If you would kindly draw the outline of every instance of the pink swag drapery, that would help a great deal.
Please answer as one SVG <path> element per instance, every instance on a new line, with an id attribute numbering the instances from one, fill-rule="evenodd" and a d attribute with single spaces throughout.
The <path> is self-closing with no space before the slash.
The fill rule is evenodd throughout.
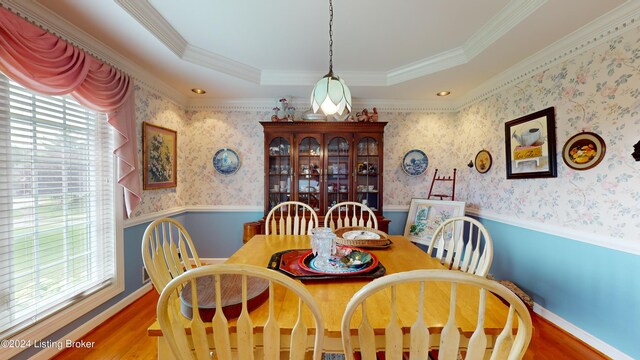
<path id="1" fill-rule="evenodd" d="M 28 88 L 41 93 L 52 95 L 70 94 L 83 105 L 95 111 L 107 113 L 108 122 L 117 132 L 114 153 L 117 157 L 118 181 L 125 189 L 125 205 L 127 216 L 131 215 L 132 211 L 141 200 L 141 188 L 138 173 L 137 139 L 135 121 L 135 102 L 132 82 L 129 76 L 52 34 L 28 22 L 4 8 L 0 8 L 0 70 L 15 81 Z"/>

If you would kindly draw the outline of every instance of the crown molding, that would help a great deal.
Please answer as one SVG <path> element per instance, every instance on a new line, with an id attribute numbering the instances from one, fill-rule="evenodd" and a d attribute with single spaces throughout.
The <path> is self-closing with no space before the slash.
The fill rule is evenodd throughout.
<path id="1" fill-rule="evenodd" d="M 456 103 L 450 102 L 432 102 L 403 100 L 383 99 L 353 99 L 352 112 L 355 113 L 359 109 L 366 108 L 370 109 L 374 107 L 379 111 L 400 112 L 457 112 L 458 110 Z M 271 112 L 273 108 L 278 103 L 277 99 L 272 98 L 252 99 L 236 99 L 232 100 L 207 98 L 190 99 L 186 110 L 193 111 L 262 111 Z M 301 112 L 303 112 L 310 108 L 310 104 L 307 98 L 296 98 L 289 99 L 289 103 Z M 295 116 L 299 116 L 297 111 Z"/>
<path id="2" fill-rule="evenodd" d="M 180 59 L 223 73 L 245 80 L 258 84 L 260 83 L 260 70 L 245 64 L 190 44 L 188 44 Z"/>
<path id="3" fill-rule="evenodd" d="M 467 63 L 470 60 L 462 47 L 457 47 L 424 59 L 392 69 L 386 75 L 388 85 L 394 85 L 430 74 L 457 66 Z"/>
<path id="4" fill-rule="evenodd" d="M 622 5 L 587 25 L 501 73 L 473 90 L 457 101 L 444 104 L 431 102 L 386 100 L 354 100 L 354 108 L 375 106 L 381 111 L 399 111 L 456 112 L 472 104 L 485 99 L 499 91 L 527 79 L 532 75 L 545 70 L 572 57 L 583 53 L 633 28 L 640 26 L 640 1 L 629 0 Z M 215 110 L 270 111 L 278 99 L 247 99 L 225 100 L 193 98 L 184 95 L 159 80 L 145 70 L 49 10 L 36 1 L 1 0 L 1 4 L 15 13 L 33 23 L 83 49 L 98 58 L 128 73 L 137 80 L 138 85 L 164 96 L 178 105 L 191 110 L 208 109 Z M 283 80 L 293 85 L 311 86 L 321 75 L 315 73 L 297 72 L 260 71 L 253 68 L 241 68 L 238 72 L 237 76 L 266 85 L 275 85 L 279 76 L 289 76 Z M 400 69 L 396 72 L 384 75 L 373 72 L 341 72 L 341 76 L 348 78 L 351 86 L 382 86 L 425 70 L 417 63 L 410 68 Z M 183 53 L 191 53 L 194 58 L 208 55 L 195 48 L 189 49 L 188 43 L 182 43 L 180 35 L 172 34 L 170 30 L 164 29 L 162 37 L 177 51 L 184 47 Z M 477 34 L 484 33 L 474 40 L 474 44 L 493 36 L 498 37 L 513 24 L 499 28 L 494 24 L 483 27 Z M 534 11 L 542 0 L 536 0 L 530 7 L 510 5 L 513 9 L 503 12 L 512 14 L 518 11 L 522 14 L 514 17 L 522 17 Z M 132 0 L 116 0 L 122 7 L 133 4 L 133 8 L 148 7 Z M 234 69 L 235 62 L 227 63 L 223 60 L 228 72 Z M 300 109 L 306 108 L 306 99 L 298 101 L 300 106 L 294 105 Z M 461 56 L 458 50 L 447 56 L 451 59 Z M 489 24 L 496 23 L 505 15 L 499 14 Z M 469 45 L 465 51 L 469 53 L 476 52 Z M 430 66 L 436 66 L 434 60 Z"/>
<path id="5" fill-rule="evenodd" d="M 625 3 L 596 19 L 587 25 L 577 30 L 515 65 L 504 71 L 468 93 L 459 101 L 458 108 L 461 109 L 472 104 L 483 100 L 493 95 L 503 89 L 521 82 L 527 79 L 532 75 L 548 69 L 575 56 L 582 54 L 631 29 L 640 26 L 640 1 L 628 0 Z"/>
<path id="6" fill-rule="evenodd" d="M 519 0 L 515 1 L 511 1 L 486 24 L 482 27 L 466 41 L 463 47 L 466 57 L 470 60 L 479 54 L 537 10 L 548 1 L 546 0 Z"/>
<path id="7" fill-rule="evenodd" d="M 379 111 L 396 111 L 441 112 L 458 112 L 474 103 L 481 101 L 504 89 L 526 80 L 534 74 L 548 69 L 561 62 L 584 53 L 593 48 L 604 43 L 610 39 L 634 28 L 640 27 L 640 1 L 628 0 L 628 1 L 580 29 L 499 74 L 473 90 L 459 100 L 445 103 L 437 102 L 413 101 L 403 101 L 384 99 L 364 99 L 354 100 L 353 109 L 375 106 Z M 228 101 L 218 101 L 202 99 L 197 103 L 189 102 L 190 109 L 245 110 L 261 110 L 270 111 L 276 100 L 261 100 L 258 106 L 251 99 Z"/>
<path id="8" fill-rule="evenodd" d="M 147 1 L 113 0 L 120 6 L 130 15 L 140 23 L 144 27 L 148 30 L 170 50 L 179 57 L 182 57 L 187 47 L 188 43 L 154 7 Z"/>
<path id="9" fill-rule="evenodd" d="M 71 23 L 60 17 L 36 1 L 2 0 L 2 5 L 26 20 L 64 39 L 75 46 L 82 49 L 97 58 L 127 73 L 150 89 L 174 101 L 182 106 L 186 103 L 187 97 L 183 95 L 172 87 L 160 81 L 154 76 L 141 67 L 102 43 L 92 36 L 81 30 Z"/>
<path id="10" fill-rule="evenodd" d="M 311 86 L 322 76 L 314 72 L 259 69 L 194 45 L 187 42 L 159 12 L 148 1 L 124 0 L 113 0 L 181 59 L 226 74 L 262 85 L 293 86 Z M 349 71 L 340 73 L 354 86 L 391 86 L 466 63 L 486 49 L 494 42 L 544 4 L 548 0 L 513 0 L 460 47 L 454 48 L 424 59 L 395 68 L 388 71 L 368 72 Z"/>

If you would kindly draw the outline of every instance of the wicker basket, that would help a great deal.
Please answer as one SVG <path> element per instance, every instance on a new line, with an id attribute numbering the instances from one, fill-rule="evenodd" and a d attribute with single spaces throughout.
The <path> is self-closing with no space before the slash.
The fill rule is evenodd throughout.
<path id="1" fill-rule="evenodd" d="M 392 243 L 387 233 L 372 228 L 362 227 L 345 227 L 336 230 L 335 233 L 337 237 L 336 241 L 338 244 L 355 247 L 364 248 L 385 248 L 390 247 Z M 375 233 L 381 237 L 378 239 L 345 239 L 342 237 L 344 233 L 351 231 L 357 231 L 359 230 L 366 231 Z"/>

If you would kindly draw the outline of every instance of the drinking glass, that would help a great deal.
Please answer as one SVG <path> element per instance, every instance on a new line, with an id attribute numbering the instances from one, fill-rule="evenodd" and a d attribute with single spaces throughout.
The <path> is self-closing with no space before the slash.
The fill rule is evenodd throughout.
<path id="1" fill-rule="evenodd" d="M 327 227 L 319 227 L 311 230 L 311 237 L 312 253 L 316 256 L 315 267 L 319 270 L 329 270 L 331 267 L 329 260 L 336 251 L 336 241 L 335 243 L 336 235 Z"/>

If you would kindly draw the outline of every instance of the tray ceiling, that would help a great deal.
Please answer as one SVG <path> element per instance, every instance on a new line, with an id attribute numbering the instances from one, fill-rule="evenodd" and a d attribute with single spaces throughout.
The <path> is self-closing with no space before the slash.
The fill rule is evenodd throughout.
<path id="1" fill-rule="evenodd" d="M 140 0 L 36 0 L 49 15 L 62 18 L 70 29 L 88 34 L 107 49 L 123 57 L 185 98 L 198 98 L 189 89 L 196 87 L 207 89 L 206 99 L 265 99 L 286 96 L 307 99 L 315 82 L 328 71 L 328 1 L 319 0 L 231 1 L 192 0 L 186 1 Z M 456 102 L 497 75 L 595 21 L 627 1 L 621 0 L 494 0 L 473 1 L 463 0 L 406 0 L 400 1 L 362 0 L 336 1 L 334 5 L 334 71 L 347 82 L 355 99 L 373 99 Z M 440 99 L 434 94 L 441 90 L 449 90 L 453 95 Z"/>

